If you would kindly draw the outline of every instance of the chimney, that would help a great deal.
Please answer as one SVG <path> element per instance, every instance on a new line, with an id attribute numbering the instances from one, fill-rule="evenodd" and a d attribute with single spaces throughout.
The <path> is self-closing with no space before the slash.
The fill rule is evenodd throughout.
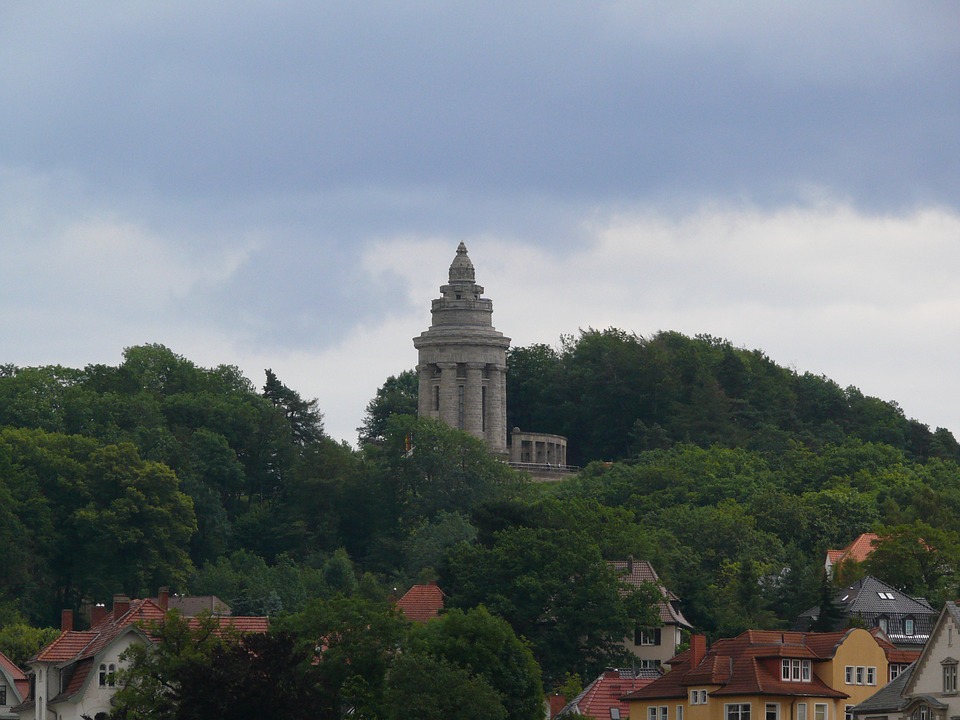
<path id="1" fill-rule="evenodd" d="M 91 628 L 96 626 L 103 621 L 107 614 L 105 605 L 101 603 L 96 603 L 91 609 Z"/>
<path id="2" fill-rule="evenodd" d="M 63 609 L 61 613 L 61 632 L 68 632 L 73 630 L 74 617 L 74 613 L 72 609 Z"/>
<path id="3" fill-rule="evenodd" d="M 632 555 L 628 555 L 627 562 L 627 574 L 632 576 L 634 568 L 634 559 Z"/>
<path id="4" fill-rule="evenodd" d="M 701 634 L 691 634 L 690 639 L 691 669 L 697 667 L 705 657 L 707 647 L 706 636 Z"/>
<path id="5" fill-rule="evenodd" d="M 158 595 L 158 604 L 162 610 L 166 612 L 168 608 L 169 600 L 169 588 L 165 586 L 159 588 Z"/>
<path id="6" fill-rule="evenodd" d="M 118 620 L 129 611 L 131 602 L 129 598 L 124 594 L 115 594 L 113 598 L 113 616 L 115 620 Z"/>

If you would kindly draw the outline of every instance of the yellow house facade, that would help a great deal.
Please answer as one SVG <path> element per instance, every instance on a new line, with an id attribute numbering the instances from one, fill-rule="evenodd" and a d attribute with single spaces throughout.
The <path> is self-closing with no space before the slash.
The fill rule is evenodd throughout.
<path id="1" fill-rule="evenodd" d="M 869 697 L 888 681 L 887 651 L 892 647 L 865 630 L 857 628 L 831 633 L 748 631 L 734 638 L 719 640 L 707 649 L 704 635 L 692 636 L 690 649 L 673 659 L 670 671 L 649 685 L 623 698 L 629 703 L 631 720 L 852 720 L 852 707 Z"/>

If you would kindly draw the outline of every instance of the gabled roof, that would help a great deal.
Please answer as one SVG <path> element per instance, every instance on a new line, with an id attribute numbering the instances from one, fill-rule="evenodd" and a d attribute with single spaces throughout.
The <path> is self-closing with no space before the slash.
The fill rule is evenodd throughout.
<path id="1" fill-rule="evenodd" d="M 0 651 L 0 674 L 6 681 L 7 685 L 15 690 L 14 695 L 17 701 L 9 704 L 14 705 L 19 702 L 29 694 L 29 680 L 23 671 L 12 661 Z"/>
<path id="2" fill-rule="evenodd" d="M 854 714 L 869 714 L 896 712 L 904 708 L 909 702 L 908 698 L 903 697 L 903 692 L 915 668 L 915 664 L 911 664 L 894 679 L 867 699 L 853 708 Z"/>
<path id="3" fill-rule="evenodd" d="M 862 533 L 844 548 L 840 549 L 831 549 L 827 550 L 827 556 L 829 563 L 834 565 L 849 560 L 856 562 L 862 562 L 867 559 L 874 549 L 876 544 L 880 539 L 878 535 L 874 533 Z"/>
<path id="4" fill-rule="evenodd" d="M 558 713 L 557 717 L 581 715 L 604 720 L 611 720 L 611 708 L 618 708 L 620 717 L 624 720 L 629 719 L 629 705 L 620 699 L 629 693 L 644 687 L 660 677 L 660 672 L 656 670 L 630 670 L 608 669 L 587 686 Z"/>
<path id="5" fill-rule="evenodd" d="M 950 651 L 944 649 L 947 643 L 937 642 L 937 636 L 942 634 L 944 625 L 951 621 L 954 626 L 960 627 L 960 610 L 954 601 L 946 601 L 930 633 L 930 640 L 925 645 L 921 652 L 920 656 L 914 666 L 916 670 L 912 679 L 908 680 L 903 693 L 911 695 L 916 691 L 915 684 L 916 677 L 921 671 L 920 669 L 930 666 L 931 662 L 935 663 L 945 661 L 946 657 L 933 654 L 939 652 L 945 654 Z"/>
<path id="6" fill-rule="evenodd" d="M 795 695 L 819 697 L 846 698 L 847 694 L 829 687 L 812 672 L 810 682 L 787 682 L 782 680 L 780 659 L 805 659 L 818 663 L 832 658 L 848 635 L 856 630 L 826 633 L 791 632 L 748 630 L 734 638 L 721 639 L 712 644 L 695 667 L 690 665 L 694 655 L 688 649 L 671 660 L 673 670 L 649 685 L 629 695 L 627 699 L 687 697 L 688 688 L 696 686 L 719 686 L 711 692 L 712 696 L 735 695 Z"/>
<path id="7" fill-rule="evenodd" d="M 149 623 L 163 621 L 165 610 L 153 599 L 138 599 L 130 601 L 125 612 L 110 612 L 87 631 L 65 631 L 51 643 L 42 649 L 27 662 L 52 664 L 61 667 L 61 692 L 50 700 L 50 704 L 65 701 L 82 691 L 93 671 L 97 655 L 122 636 L 133 633 L 148 641 L 154 641 L 144 626 Z M 269 619 L 265 617 L 227 616 L 215 616 L 220 629 L 232 628 L 241 633 L 265 633 L 269 628 Z M 189 617 L 190 627 L 195 627 L 202 621 L 197 617 Z"/>
<path id="8" fill-rule="evenodd" d="M 435 583 L 431 583 L 412 586 L 397 603 L 397 606 L 409 620 L 417 622 L 426 622 L 437 617 L 444 607 L 445 595 Z"/>
<path id="9" fill-rule="evenodd" d="M 663 624 L 674 624 L 689 628 L 693 627 L 675 604 L 679 598 L 662 584 L 651 563 L 644 560 L 631 560 L 622 561 L 608 561 L 607 564 L 616 572 L 623 583 L 638 588 L 645 584 L 652 584 L 658 588 L 663 599 L 658 604 L 660 619 Z"/>
<path id="10" fill-rule="evenodd" d="M 86 631 L 66 631 L 50 644 L 43 648 L 27 662 L 63 663 L 93 657 L 129 628 L 139 623 L 162 620 L 165 613 L 161 607 L 149 599 L 131 600 L 128 610 L 118 617 L 113 613 L 109 613 L 96 625 Z"/>

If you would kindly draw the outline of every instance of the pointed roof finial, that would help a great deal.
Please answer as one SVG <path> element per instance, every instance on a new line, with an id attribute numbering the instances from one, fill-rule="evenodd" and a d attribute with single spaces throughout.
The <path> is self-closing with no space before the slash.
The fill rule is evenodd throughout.
<path id="1" fill-rule="evenodd" d="M 450 267 L 449 274 L 449 283 L 464 282 L 475 283 L 475 270 L 473 265 L 467 254 L 467 249 L 464 242 L 461 241 L 458 246 L 456 255 Z"/>

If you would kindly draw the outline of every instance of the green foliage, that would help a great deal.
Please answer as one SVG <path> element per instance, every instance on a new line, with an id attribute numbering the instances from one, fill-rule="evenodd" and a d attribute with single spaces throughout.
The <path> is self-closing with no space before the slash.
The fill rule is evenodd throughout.
<path id="1" fill-rule="evenodd" d="M 453 664 L 484 680 L 495 692 L 506 711 L 507 720 L 538 720 L 542 718 L 544 701 L 539 668 L 529 647 L 518 638 L 509 624 L 481 606 L 464 612 L 454 608 L 436 620 L 412 628 L 406 645 L 411 651 Z"/>
<path id="2" fill-rule="evenodd" d="M 395 376 L 389 376 L 382 386 L 378 389 L 374 398 L 368 403 L 362 425 L 358 429 L 360 446 L 370 443 L 382 443 L 386 438 L 389 419 L 395 415 L 416 415 L 419 390 L 419 381 L 416 371 L 406 370 Z"/>
<path id="3" fill-rule="evenodd" d="M 0 651 L 15 664 L 25 668 L 27 659 L 33 656 L 42 648 L 57 638 L 60 633 L 59 628 L 36 628 L 29 625 L 22 620 L 12 623 L 4 623 L 0 630 Z"/>
<path id="4" fill-rule="evenodd" d="M 300 613 L 280 619 L 277 627 L 298 637 L 301 647 L 315 656 L 316 681 L 326 699 L 327 706 L 337 713 L 349 711 L 352 716 L 360 718 L 374 718 L 382 706 L 385 680 L 406 632 L 407 624 L 391 606 L 356 597 L 350 598 L 338 597 L 328 601 L 310 601 Z"/>
<path id="5" fill-rule="evenodd" d="M 872 553 L 863 563 L 866 572 L 916 597 L 929 598 L 936 604 L 956 596 L 959 582 L 957 560 L 960 555 L 960 536 L 955 532 L 933 527 L 924 522 L 918 520 L 911 523 L 892 527 L 878 526 L 877 531 L 879 538 Z"/>
<path id="6" fill-rule="evenodd" d="M 341 577 L 343 561 L 349 566 L 349 558 L 336 558 L 337 570 L 329 572 L 332 579 L 336 576 L 337 587 L 330 588 L 324 571 L 297 564 L 287 556 L 281 556 L 272 566 L 260 557 L 245 551 L 238 551 L 205 566 L 190 578 L 189 588 L 192 593 L 200 595 L 214 594 L 228 603 L 236 615 L 265 615 L 274 616 L 281 612 L 297 612 L 312 598 L 329 596 L 348 585 L 347 578 Z"/>
<path id="7" fill-rule="evenodd" d="M 471 675 L 468 671 L 445 660 L 417 654 L 404 654 L 395 661 L 391 670 L 386 689 L 383 717 L 387 720 L 406 720 L 413 717 L 419 720 L 448 720 L 452 717 L 474 720 L 506 720 L 507 712 L 499 695 L 482 677 Z"/>
<path id="8" fill-rule="evenodd" d="M 508 424 L 567 435 L 571 462 L 625 459 L 644 451 L 667 448 L 676 443 L 749 448 L 774 457 L 794 441 L 815 448 L 856 439 L 890 446 L 919 461 L 934 457 L 960 460 L 960 446 L 946 429 L 931 433 L 928 427 L 907 418 L 896 404 L 865 396 L 854 386 L 844 389 L 826 377 L 780 368 L 760 351 L 735 348 L 728 342 L 702 334 L 692 339 L 676 332 L 662 332 L 648 339 L 616 329 L 596 330 L 591 328 L 562 338 L 559 351 L 541 344 L 509 351 Z"/>
<path id="9" fill-rule="evenodd" d="M 207 717 L 260 718 L 266 706 L 279 717 L 298 719 L 335 717 L 316 681 L 316 671 L 311 662 L 313 655 L 299 646 L 294 637 L 283 633 L 241 635 L 221 626 L 216 617 L 204 616 L 192 623 L 175 613 L 168 613 L 162 623 L 149 625 L 146 629 L 156 640 L 156 644 L 134 643 L 121 657 L 124 667 L 118 674 L 119 689 L 113 699 L 114 707 L 111 717 L 120 720 L 190 720 Z"/>
<path id="10" fill-rule="evenodd" d="M 588 535 L 565 529 L 516 527 L 494 532 L 492 546 L 460 544 L 453 552 L 445 582 L 457 607 L 468 608 L 482 604 L 508 621 L 516 633 L 528 639 L 547 679 L 559 678 L 565 672 L 584 669 L 585 664 L 592 672 L 616 662 L 623 652 L 622 641 L 638 625 L 659 625 L 652 609 L 653 596 L 627 591 L 601 556 L 598 546 Z"/>

